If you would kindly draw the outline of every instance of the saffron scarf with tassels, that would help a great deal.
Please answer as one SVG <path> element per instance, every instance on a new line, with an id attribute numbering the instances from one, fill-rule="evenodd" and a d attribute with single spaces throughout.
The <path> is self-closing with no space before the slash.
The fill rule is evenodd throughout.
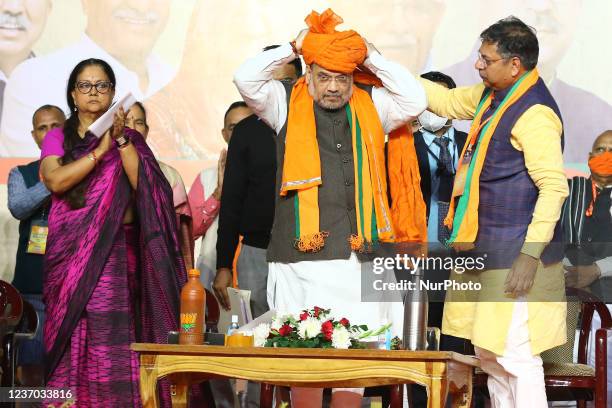
<path id="1" fill-rule="evenodd" d="M 411 132 L 405 128 L 390 135 L 390 145 L 393 149 L 389 172 L 394 212 L 390 211 L 387 196 L 387 184 L 384 152 L 385 134 L 376 109 L 368 93 L 353 85 L 353 92 L 348 104 L 345 108 L 351 129 L 355 180 L 355 198 L 357 234 L 347 237 L 353 250 L 367 252 L 376 241 L 389 242 L 407 241 L 426 242 L 425 204 L 420 193 L 420 182 L 414 142 L 410 142 Z M 313 99 L 308 91 L 305 79 L 301 78 L 293 87 L 289 104 L 285 152 L 280 195 L 285 196 L 290 190 L 297 190 L 295 197 L 295 247 L 304 252 L 317 252 L 323 247 L 328 232 L 320 230 L 319 219 L 318 186 L 322 184 L 320 156 L 317 141 Z M 303 41 L 302 52 L 306 65 L 317 64 L 331 71 L 350 74 L 363 63 L 367 55 L 367 47 L 363 39 L 354 30 L 338 31 L 334 28 L 344 20 L 328 8 L 321 15 L 313 11 L 304 19 L 310 30 Z M 367 83 L 381 86 L 380 80 L 370 73 Z M 395 150 L 403 147 L 409 147 L 403 152 Z"/>
<path id="2" fill-rule="evenodd" d="M 368 251 L 374 242 L 426 242 L 425 204 L 420 191 L 420 180 L 413 139 L 409 130 L 405 126 L 391 133 L 389 171 L 394 211 L 390 211 L 387 196 L 387 186 L 384 153 L 384 131 L 374 105 L 368 93 L 354 86 L 353 93 L 345 109 L 351 128 L 355 177 L 355 203 L 357 220 L 357 234 L 348 237 L 351 248 L 356 251 Z M 295 247 L 303 252 L 315 252 L 320 250 L 328 233 L 319 229 L 318 186 L 322 184 L 321 169 L 314 115 L 314 102 L 308 91 L 304 79 L 300 79 L 294 86 L 290 99 L 281 192 L 283 196 L 292 190 L 297 190 L 295 197 Z"/>
<path id="3" fill-rule="evenodd" d="M 391 213 L 395 236 L 395 243 L 418 243 L 411 252 L 418 256 L 427 252 L 427 228 L 426 207 L 420 184 L 421 180 L 413 133 L 410 125 L 404 125 L 392 131 L 388 136 L 387 161 L 388 183 L 391 199 Z M 358 67 L 354 74 L 354 82 L 361 84 L 382 87 L 382 81 L 363 67 Z"/>
<path id="4" fill-rule="evenodd" d="M 352 95 L 345 109 L 351 128 L 355 176 L 355 198 L 357 221 L 357 234 L 348 238 L 352 249 L 358 251 L 367 251 L 375 241 L 391 242 L 395 239 L 390 212 L 386 194 L 386 178 L 384 156 L 384 132 L 373 103 L 367 92 L 354 86 Z M 320 159 L 316 134 L 313 99 L 309 93 L 303 77 L 294 86 L 290 99 L 281 192 L 283 196 L 292 190 L 298 190 L 295 199 L 296 248 L 304 252 L 317 252 L 323 247 L 327 232 L 319 230 L 318 186 L 322 184 Z"/>
<path id="5" fill-rule="evenodd" d="M 469 163 L 465 164 L 460 161 L 459 166 L 468 165 L 463 191 L 455 208 L 455 197 L 460 195 L 454 193 L 450 208 L 444 224 L 453 230 L 447 244 L 460 251 L 473 249 L 478 231 L 479 181 L 491 138 L 507 109 L 520 99 L 531 87 L 535 85 L 539 78 L 538 71 L 534 69 L 525 73 L 512 87 L 504 99 L 486 123 L 481 123 L 484 114 L 490 106 L 493 96 L 492 91 L 488 90 L 477 107 L 468 137 L 469 143 L 465 144 L 461 155 L 462 159 L 468 150 L 474 148 L 474 142 L 479 135 L 479 140 L 475 145 L 475 150 Z M 462 170 L 458 168 L 457 175 Z"/>

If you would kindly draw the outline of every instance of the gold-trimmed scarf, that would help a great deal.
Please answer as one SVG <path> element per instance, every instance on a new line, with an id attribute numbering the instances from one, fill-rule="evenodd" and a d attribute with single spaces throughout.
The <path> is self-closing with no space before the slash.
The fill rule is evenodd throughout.
<path id="1" fill-rule="evenodd" d="M 393 227 L 388 203 L 384 154 L 384 132 L 373 103 L 367 92 L 355 86 L 352 95 L 345 108 L 351 129 L 355 177 L 355 200 L 357 220 L 357 234 L 348 237 L 351 248 L 356 251 L 367 251 L 376 241 L 391 242 L 394 238 Z M 292 190 L 297 190 L 294 200 L 295 210 L 295 247 L 304 252 L 317 252 L 323 247 L 327 232 L 320 230 L 319 221 L 318 186 L 322 184 L 320 159 L 316 133 L 313 98 L 309 93 L 303 77 L 294 86 L 290 99 L 281 192 L 282 197 Z"/>
<path id="2" fill-rule="evenodd" d="M 525 73 L 512 87 L 485 125 L 481 127 L 482 117 L 490 106 L 493 96 L 490 90 L 486 93 L 478 106 L 464 147 L 460 157 L 463 158 L 470 147 L 470 141 L 480 133 L 479 140 L 475 145 L 475 150 L 469 163 L 463 191 L 455 208 L 455 194 L 454 194 L 445 222 L 446 227 L 452 228 L 452 234 L 447 244 L 458 250 L 468 250 L 473 248 L 478 232 L 479 180 L 491 138 L 507 109 L 515 103 L 532 87 L 536 84 L 539 78 L 538 71 L 534 69 Z M 460 159 L 459 166 L 465 166 Z M 460 168 L 456 171 L 459 175 Z"/>

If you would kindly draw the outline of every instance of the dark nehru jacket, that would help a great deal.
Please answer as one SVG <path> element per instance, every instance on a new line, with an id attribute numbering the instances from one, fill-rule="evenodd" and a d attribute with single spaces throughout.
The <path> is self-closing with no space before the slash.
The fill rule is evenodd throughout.
<path id="1" fill-rule="evenodd" d="M 356 218 L 353 156 L 351 131 L 345 109 L 330 111 L 323 109 L 315 103 L 314 108 L 317 137 L 319 150 L 323 183 L 318 187 L 318 194 L 320 213 L 320 230 L 330 232 L 321 251 L 314 253 L 303 253 L 294 248 L 295 232 L 294 190 L 282 198 L 279 193 L 282 177 L 287 127 L 286 121 L 278 136 L 277 143 L 277 180 L 275 214 L 271 238 L 266 258 L 270 262 L 292 263 L 302 261 L 348 259 L 351 254 L 348 238 L 357 232 Z M 285 84 L 288 104 L 292 89 L 290 85 Z M 364 88 L 371 96 L 371 87 Z"/>
<path id="2" fill-rule="evenodd" d="M 479 217 L 478 234 L 476 246 L 479 250 L 488 250 L 487 267 L 491 269 L 509 268 L 519 253 L 524 242 L 538 196 L 538 189 L 528 173 L 523 153 L 513 147 L 510 140 L 513 127 L 522 114 L 534 105 L 548 106 L 561 118 L 559 110 L 553 98 L 541 79 L 505 112 L 492 136 L 480 176 L 479 203 L 478 211 Z M 561 261 L 563 257 L 563 250 L 561 228 L 559 223 L 555 228 L 553 238 L 542 254 L 541 259 L 545 265 Z M 483 116 L 482 121 L 486 120 L 503 100 L 510 88 L 495 93 L 490 109 Z M 531 137 L 539 137 L 536 133 Z"/>
<path id="3" fill-rule="evenodd" d="M 20 221 L 19 228 L 19 238 L 14 278 L 12 283 L 21 293 L 32 294 L 42 294 L 43 276 L 43 265 L 44 255 L 27 253 L 32 221 L 38 219 L 42 219 L 46 221 L 48 218 L 50 203 L 46 203 L 39 208 L 29 217 Z M 40 182 L 39 176 L 40 160 L 37 160 L 26 165 L 16 167 L 23 177 L 26 187 L 31 188 Z"/>

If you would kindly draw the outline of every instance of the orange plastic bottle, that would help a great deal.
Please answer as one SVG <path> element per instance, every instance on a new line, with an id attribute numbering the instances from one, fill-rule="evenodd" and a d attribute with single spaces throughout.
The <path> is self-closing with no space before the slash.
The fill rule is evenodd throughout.
<path id="1" fill-rule="evenodd" d="M 200 271 L 196 269 L 191 269 L 188 273 L 188 281 L 181 290 L 180 301 L 180 313 L 179 344 L 195 344 L 199 345 L 203 344 L 204 337 L 205 305 L 206 296 L 204 288 L 200 281 Z"/>

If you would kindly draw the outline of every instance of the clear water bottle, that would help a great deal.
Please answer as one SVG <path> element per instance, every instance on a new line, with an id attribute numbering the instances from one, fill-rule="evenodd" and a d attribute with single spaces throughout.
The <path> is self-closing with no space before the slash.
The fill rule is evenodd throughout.
<path id="1" fill-rule="evenodd" d="M 389 350 L 390 350 L 391 346 L 391 332 L 390 328 L 387 328 L 386 330 L 378 335 L 377 343 L 378 349 Z M 384 318 L 382 322 L 383 325 L 387 325 L 388 321 Z"/>
<path id="2" fill-rule="evenodd" d="M 238 319 L 238 315 L 232 315 L 231 319 L 231 323 L 228 327 L 227 334 L 227 336 L 231 336 L 234 333 L 239 329 Z"/>

